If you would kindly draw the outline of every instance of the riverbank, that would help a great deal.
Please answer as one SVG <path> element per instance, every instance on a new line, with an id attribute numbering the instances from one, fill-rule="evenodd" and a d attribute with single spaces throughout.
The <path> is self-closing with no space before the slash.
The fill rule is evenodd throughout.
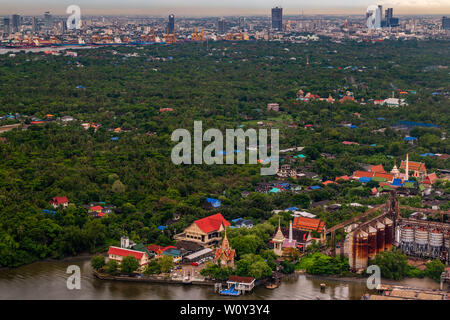
<path id="1" fill-rule="evenodd" d="M 213 286 L 218 281 L 206 280 L 197 280 L 185 281 L 181 279 L 180 280 L 162 276 L 144 276 L 146 275 L 138 276 L 134 276 L 122 275 L 116 276 L 103 273 L 93 270 L 93 273 L 96 278 L 102 280 L 122 281 L 135 282 L 157 283 L 172 284 L 195 285 Z"/>

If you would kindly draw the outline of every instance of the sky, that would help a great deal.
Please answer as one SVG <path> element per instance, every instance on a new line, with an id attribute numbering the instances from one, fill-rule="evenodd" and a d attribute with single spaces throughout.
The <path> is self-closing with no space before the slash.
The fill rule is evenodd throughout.
<path id="1" fill-rule="evenodd" d="M 164 15 L 171 13 L 183 16 L 197 16 L 246 15 L 270 15 L 270 8 L 277 6 L 283 7 L 285 14 L 298 14 L 303 11 L 305 15 L 312 14 L 364 14 L 368 6 L 376 4 L 394 8 L 394 14 L 413 14 L 422 15 L 429 14 L 450 15 L 450 0 L 320 0 L 316 1 L 306 0 L 0 0 L 0 15 L 7 15 L 15 13 L 23 15 L 42 15 L 46 10 L 56 15 L 64 15 L 67 7 L 71 5 L 78 5 L 81 9 L 82 14 L 108 15 L 115 14 Z"/>

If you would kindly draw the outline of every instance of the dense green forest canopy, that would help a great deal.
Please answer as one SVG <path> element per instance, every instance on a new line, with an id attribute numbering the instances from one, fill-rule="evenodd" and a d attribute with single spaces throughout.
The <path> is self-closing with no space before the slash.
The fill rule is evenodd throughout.
<path id="1" fill-rule="evenodd" d="M 450 140 L 441 138 L 450 125 L 450 99 L 442 93 L 450 89 L 450 44 L 443 41 L 386 41 L 382 43 L 354 43 L 340 44 L 322 40 L 314 43 L 298 44 L 267 42 L 225 42 L 102 48 L 78 50 L 78 57 L 23 53 L 12 57 L 0 54 L 0 116 L 19 113 L 23 122 L 29 124 L 31 115 L 44 120 L 48 113 L 56 117 L 73 116 L 76 120 L 64 125 L 57 121 L 2 133 L 9 143 L 0 143 L 0 266 L 15 266 L 48 257 L 58 258 L 86 251 L 98 251 L 117 242 L 124 233 L 136 241 L 166 245 L 171 243 L 171 236 L 196 219 L 212 213 L 201 208 L 206 196 L 218 197 L 222 202 L 221 212 L 228 219 L 247 217 L 259 222 L 272 216 L 271 211 L 297 205 L 307 209 L 310 203 L 326 199 L 348 203 L 356 200 L 367 205 L 385 198 L 369 199 L 370 188 L 357 182 L 347 182 L 300 194 L 283 193 L 278 195 L 252 194 L 246 199 L 241 196 L 241 191 L 254 191 L 257 183 L 275 178 L 260 176 L 260 165 L 173 165 L 170 159 L 171 133 L 178 128 L 192 129 L 194 120 L 203 120 L 203 128 L 257 128 L 257 121 L 269 122 L 280 131 L 280 147 L 304 146 L 307 161 L 323 181 L 350 174 L 365 164 L 382 164 L 389 170 L 409 153 L 410 159 L 424 161 L 429 169 L 449 168 L 449 161 L 419 155 L 425 153 L 450 153 Z M 327 98 L 330 94 L 337 100 L 349 90 L 359 103 L 298 102 L 295 97 L 299 89 Z M 419 140 L 412 145 L 403 140 L 405 134 L 390 127 L 399 121 L 416 121 L 436 125 L 440 128 L 415 128 L 409 133 Z M 100 219 L 90 218 L 82 206 L 94 201 L 103 201 L 116 207 L 118 211 Z M 345 206 L 331 215 L 318 208 L 315 212 L 331 226 L 358 213 L 363 209 Z M 399 90 L 407 91 L 408 107 L 392 108 L 372 105 L 368 100 L 399 96 Z M 56 196 L 68 196 L 70 204 L 66 210 L 56 210 L 56 214 L 44 213 L 41 209 L 50 209 L 49 200 Z M 176 212 L 182 217 L 162 233 L 156 226 L 167 224 Z M 102 125 L 97 131 L 81 127 L 82 122 L 98 123 Z M 267 103 L 280 103 L 280 112 L 266 112 Z M 318 183 L 304 178 L 296 183 L 306 186 Z M 344 140 L 358 142 L 359 146 L 344 146 Z M 314 130 L 303 129 L 304 124 L 314 124 Z M 127 132 L 115 133 L 109 130 L 119 127 Z M 0 126 L 19 120 L 0 120 Z M 334 159 L 322 157 L 321 153 L 334 154 Z M 342 126 L 344 122 L 356 125 L 355 129 Z M 172 112 L 160 112 L 160 108 L 173 108 Z"/>

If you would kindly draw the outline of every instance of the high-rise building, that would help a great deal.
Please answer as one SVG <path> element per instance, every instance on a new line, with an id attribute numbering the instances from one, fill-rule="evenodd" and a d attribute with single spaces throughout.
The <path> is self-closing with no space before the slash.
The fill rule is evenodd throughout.
<path id="1" fill-rule="evenodd" d="M 378 5 L 379 10 L 380 14 L 380 19 L 383 20 L 383 6 L 382 5 Z"/>
<path id="2" fill-rule="evenodd" d="M 239 17 L 238 21 L 239 25 L 239 28 L 245 28 L 246 20 L 245 22 L 245 17 Z"/>
<path id="3" fill-rule="evenodd" d="M 10 26 L 10 19 L 8 18 L 4 18 L 3 21 L 3 32 L 7 35 L 9 35 L 11 33 Z"/>
<path id="4" fill-rule="evenodd" d="M 283 30 L 282 11 L 284 9 L 277 7 L 273 8 L 272 9 L 272 29 L 276 30 L 281 31 Z"/>
<path id="5" fill-rule="evenodd" d="M 218 27 L 218 33 L 220 34 L 224 34 L 226 31 L 226 20 L 223 18 L 222 18 L 218 20 L 217 29 Z"/>
<path id="6" fill-rule="evenodd" d="M 52 26 L 52 15 L 48 11 L 44 13 L 44 21 L 45 25 L 47 28 L 51 28 Z"/>
<path id="7" fill-rule="evenodd" d="M 14 33 L 19 31 L 21 23 L 20 24 L 21 18 L 20 20 L 20 15 L 16 14 L 15 14 L 13 15 L 12 16 L 12 32 Z"/>
<path id="8" fill-rule="evenodd" d="M 450 17 L 445 17 L 445 15 L 442 19 L 442 29 L 446 30 L 450 30 Z"/>
<path id="9" fill-rule="evenodd" d="M 385 11 L 385 18 L 382 22 L 382 27 L 395 27 L 399 26 L 399 19 L 394 17 L 393 16 L 393 8 L 387 8 Z"/>
<path id="10" fill-rule="evenodd" d="M 32 31 L 33 33 L 37 33 L 39 30 L 39 25 L 37 17 L 33 17 L 32 20 Z"/>
<path id="11" fill-rule="evenodd" d="M 168 25 L 167 28 L 168 34 L 174 34 L 175 30 L 175 19 L 174 14 L 170 14 L 169 17 Z"/>

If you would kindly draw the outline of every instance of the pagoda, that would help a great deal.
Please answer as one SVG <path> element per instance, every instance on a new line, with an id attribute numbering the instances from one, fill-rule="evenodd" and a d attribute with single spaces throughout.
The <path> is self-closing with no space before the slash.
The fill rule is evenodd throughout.
<path id="1" fill-rule="evenodd" d="M 278 256 L 282 256 L 283 254 L 283 246 L 285 239 L 285 238 L 281 230 L 280 221 L 279 219 L 279 223 L 278 230 L 275 236 L 272 240 L 274 245 L 274 253 Z"/>
<path id="2" fill-rule="evenodd" d="M 230 247 L 229 242 L 227 238 L 226 229 L 225 230 L 225 234 L 222 243 L 221 247 L 217 248 L 215 254 L 215 260 L 216 262 L 220 261 L 220 266 L 223 267 L 234 267 L 234 264 L 235 250 Z"/>

